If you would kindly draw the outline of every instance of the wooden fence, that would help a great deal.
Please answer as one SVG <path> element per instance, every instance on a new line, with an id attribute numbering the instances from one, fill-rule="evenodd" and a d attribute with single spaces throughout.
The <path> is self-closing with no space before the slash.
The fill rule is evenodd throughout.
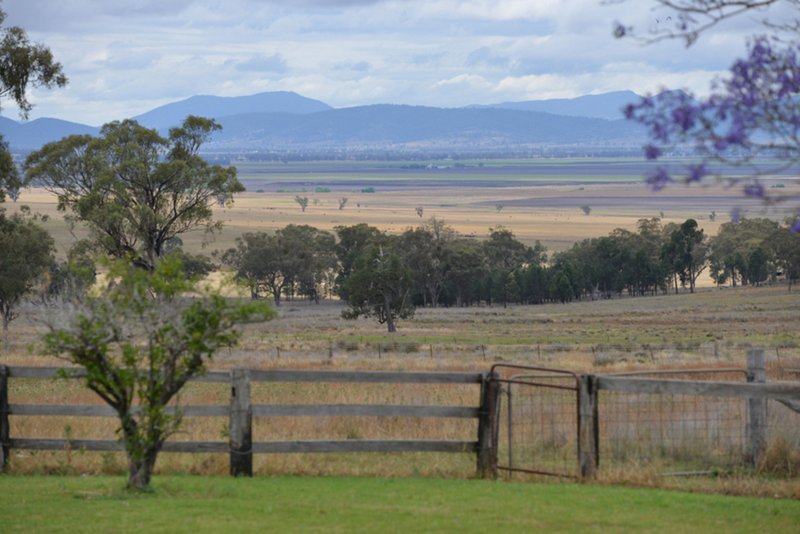
<path id="1" fill-rule="evenodd" d="M 489 375 L 480 373 L 393 372 L 389 371 L 312 371 L 235 369 L 229 372 L 211 371 L 193 381 L 229 383 L 231 387 L 230 405 L 180 406 L 183 416 L 225 417 L 229 419 L 229 441 L 167 441 L 161 451 L 193 453 L 204 452 L 230 453 L 230 474 L 252 476 L 253 453 L 352 452 L 476 452 L 478 472 L 489 473 L 492 454 L 492 415 L 498 411 L 486 402 L 498 402 L 486 392 L 491 392 Z M 475 441 L 414 440 L 336 440 L 252 441 L 254 417 L 307 416 L 315 417 L 336 416 L 361 416 L 431 418 L 462 418 L 477 419 L 478 435 Z M 474 384 L 480 387 L 480 394 L 476 391 L 476 406 L 358 404 L 251 404 L 250 387 L 251 382 L 301 382 L 412 384 Z M 9 416 L 73 416 L 78 417 L 117 416 L 113 408 L 103 405 L 18 404 L 8 401 L 9 381 L 16 379 L 52 379 L 64 373 L 59 367 L 0 367 L 0 466 L 6 467 L 11 449 L 55 450 L 120 451 L 124 446 L 117 440 L 45 439 L 10 436 Z M 66 369 L 67 378 L 78 379 L 85 376 L 82 369 Z"/>
<path id="2" fill-rule="evenodd" d="M 498 365 L 488 373 L 437 373 L 433 372 L 257 370 L 235 369 L 229 372 L 211 371 L 194 381 L 231 384 L 231 393 L 229 405 L 180 406 L 184 416 L 228 417 L 229 441 L 167 441 L 161 449 L 166 452 L 206 452 L 229 453 L 231 475 L 252 475 L 253 453 L 347 452 L 466 452 L 476 454 L 478 475 L 489 477 L 497 476 L 500 427 L 501 386 L 514 378 L 496 372 Z M 748 356 L 747 383 L 649 378 L 626 376 L 574 374 L 575 385 L 559 389 L 573 391 L 576 450 L 575 462 L 577 477 L 586 478 L 595 476 L 602 454 L 599 443 L 601 391 L 633 394 L 706 397 L 711 398 L 727 397 L 740 398 L 746 403 L 746 433 L 751 460 L 757 465 L 767 443 L 767 400 L 774 399 L 800 412 L 800 385 L 784 383 L 765 384 L 763 351 L 752 351 Z M 289 417 L 294 416 L 317 417 L 339 416 L 364 417 L 455 418 L 477 420 L 477 437 L 471 441 L 424 440 L 325 440 L 253 441 L 253 417 Z M 475 384 L 475 406 L 362 404 L 255 404 L 251 402 L 250 385 L 255 382 L 425 384 Z M 6 467 L 12 449 L 53 450 L 121 451 L 123 445 L 116 440 L 44 439 L 10 435 L 9 416 L 116 416 L 112 408 L 102 405 L 18 404 L 8 400 L 9 381 L 16 379 L 52 379 L 60 373 L 58 368 L 0 366 L 0 466 Z M 84 376 L 81 369 L 69 369 L 66 374 L 72 379 Z M 527 387 L 543 387 L 529 379 L 514 382 Z M 523 367 L 506 365 L 515 373 L 525 372 Z"/>

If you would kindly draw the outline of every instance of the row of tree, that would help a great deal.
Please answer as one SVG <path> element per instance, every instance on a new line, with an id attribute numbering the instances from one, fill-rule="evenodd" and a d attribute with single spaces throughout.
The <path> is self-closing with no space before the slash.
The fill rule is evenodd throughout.
<path id="1" fill-rule="evenodd" d="M 396 330 L 396 320 L 411 315 L 416 306 L 465 306 L 481 304 L 568 302 L 573 300 L 607 298 L 624 294 L 636 296 L 686 290 L 693 293 L 697 279 L 707 269 L 717 284 L 759 284 L 784 274 L 790 285 L 800 278 L 800 237 L 788 228 L 768 219 L 748 219 L 722 225 L 719 234 L 709 239 L 692 218 L 681 224 L 665 224 L 658 218 L 640 220 L 636 232 L 618 229 L 607 236 L 585 240 L 548 258 L 544 247 L 538 241 L 532 247 L 520 242 L 508 228 L 491 228 L 486 241 L 460 235 L 436 218 L 394 237 L 366 224 L 336 227 L 335 234 L 304 225 L 289 225 L 272 234 L 260 232 L 244 234 L 221 258 L 249 288 L 252 298 L 271 296 L 278 305 L 284 297 L 302 297 L 318 301 L 321 296 L 337 295 L 350 305 L 347 316 L 373 315 L 391 331 Z"/>

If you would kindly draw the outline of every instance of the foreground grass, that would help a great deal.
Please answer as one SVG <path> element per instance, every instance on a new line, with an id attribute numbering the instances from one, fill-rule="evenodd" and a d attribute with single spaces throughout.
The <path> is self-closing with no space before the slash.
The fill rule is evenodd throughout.
<path id="1" fill-rule="evenodd" d="M 222 477 L 157 477 L 153 494 L 133 494 L 122 491 L 122 477 L 54 477 L 0 476 L 0 529 L 4 532 L 229 532 L 269 531 L 294 532 L 482 532 L 580 531 L 590 527 L 602 531 L 715 532 L 791 532 L 800 524 L 800 501 L 702 495 L 681 492 L 570 484 L 531 484 L 461 480 L 280 477 L 241 479 Z"/>

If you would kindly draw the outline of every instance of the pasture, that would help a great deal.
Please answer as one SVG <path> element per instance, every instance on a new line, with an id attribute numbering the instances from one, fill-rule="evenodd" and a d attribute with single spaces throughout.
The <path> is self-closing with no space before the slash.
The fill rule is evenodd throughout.
<path id="1" fill-rule="evenodd" d="M 730 220 L 730 210 L 735 206 L 748 216 L 785 216 L 780 207 L 766 211 L 756 200 L 743 199 L 739 187 L 711 183 L 703 186 L 689 187 L 677 185 L 654 195 L 641 180 L 648 166 L 639 159 L 576 158 L 555 160 L 532 160 L 396 162 L 335 161 L 331 162 L 263 162 L 233 161 L 247 191 L 238 195 L 232 208 L 218 208 L 216 215 L 226 226 L 211 242 L 200 231 L 183 237 L 188 249 L 195 252 L 229 248 L 236 237 L 247 231 L 271 231 L 289 224 L 307 224 L 328 231 L 339 225 L 366 223 L 397 234 L 432 217 L 442 220 L 462 234 L 483 238 L 492 227 L 506 226 L 522 241 L 530 245 L 538 239 L 552 251 L 564 250 L 582 239 L 606 235 L 616 228 L 635 230 L 638 219 L 662 216 L 664 222 L 680 222 L 694 217 L 709 236 L 715 234 L 719 225 Z M 46 225 L 59 242 L 62 255 L 76 236 L 84 235 L 79 227 L 70 234 L 56 210 L 54 197 L 39 188 L 24 190 L 17 204 L 5 204 L 11 212 L 23 204 L 52 218 Z M 798 179 L 783 175 L 764 182 L 787 195 L 797 194 Z M 309 198 L 309 206 L 304 213 L 294 199 L 297 195 Z M 591 207 L 590 215 L 583 215 L 582 206 Z M 340 199 L 347 198 L 346 206 L 339 210 Z M 708 220 L 712 210 L 718 214 L 715 221 Z M 416 208 L 422 208 L 423 216 L 418 216 Z"/>
<path id="2" fill-rule="evenodd" d="M 758 288 L 719 289 L 707 287 L 697 293 L 532 306 L 419 309 L 414 318 L 399 323 L 399 334 L 390 336 L 373 320 L 346 321 L 340 316 L 344 306 L 338 301 L 309 302 L 288 300 L 279 307 L 279 319 L 257 327 L 248 327 L 239 347 L 219 353 L 212 365 L 213 369 L 361 369 L 481 371 L 500 361 L 595 372 L 607 372 L 657 368 L 742 366 L 748 348 L 764 347 L 770 368 L 800 367 L 800 342 L 795 325 L 800 314 L 800 293 L 778 285 Z M 663 215 L 664 221 L 680 223 L 692 216 L 710 236 L 727 220 L 730 207 L 743 204 L 738 190 L 720 185 L 687 189 L 679 185 L 655 196 L 640 181 L 642 167 L 617 160 L 510 162 L 455 167 L 452 162 L 427 162 L 412 166 L 399 162 L 236 163 L 248 192 L 238 195 L 233 207 L 215 211 L 226 227 L 209 243 L 200 232 L 183 237 L 188 251 L 207 253 L 232 246 L 236 237 L 247 231 L 269 231 L 291 224 L 307 224 L 323 229 L 364 222 L 397 233 L 435 216 L 463 234 L 483 238 L 490 227 L 505 226 L 529 244 L 539 239 L 551 251 L 564 250 L 580 239 L 605 235 L 618 227 L 634 230 L 638 219 Z M 262 455 L 255 465 L 256 475 L 324 475 L 421 476 L 465 479 L 474 476 L 474 459 L 468 454 L 373 454 Z M 368 419 L 365 426 L 356 426 L 345 417 L 319 422 L 297 416 L 264 430 L 265 434 L 302 439 L 325 433 L 340 439 L 390 438 L 398 434 L 408 438 L 463 439 L 475 430 L 464 422 L 441 424 L 428 420 L 411 428 L 396 419 Z M 18 453 L 11 461 L 11 476 L 0 481 L 38 481 L 21 475 L 49 473 L 119 475 L 126 469 L 122 455 L 89 453 L 78 451 Z M 394 402 L 466 404 L 464 391 L 443 387 L 424 394 L 417 390 L 403 393 L 382 387 L 355 390 L 343 384 L 309 392 L 288 385 L 276 390 L 254 391 L 254 397 L 266 400 L 289 393 L 299 402 L 369 403 L 379 394 Z M 606 477 L 608 481 L 798 498 L 800 485 L 795 478 L 757 479 L 736 476 L 713 479 L 666 479 L 629 469 Z M 39 355 L 42 316 L 60 311 L 28 303 L 10 327 L 11 351 L 0 353 L 0 365 L 59 365 L 59 361 Z M 53 438 L 108 438 L 114 430 L 114 421 L 31 418 L 17 422 L 13 431 Z M 13 212 L 23 204 L 51 217 L 44 225 L 53 233 L 61 256 L 86 230 L 66 226 L 51 194 L 35 188 L 24 191 L 18 203 L 3 206 Z M 22 383 L 10 392 L 14 402 L 91 403 L 95 396 L 74 383 Z M 224 474 L 228 461 L 223 454 L 188 455 L 164 453 L 157 466 L 158 478 L 177 473 Z M 199 384 L 188 387 L 181 402 L 204 404 L 227 402 L 228 388 Z M 187 418 L 183 436 L 225 436 L 224 422 Z M 797 189 L 797 180 L 783 177 L 768 182 Z M 111 490 L 99 489 L 99 501 L 117 502 Z M 304 213 L 294 199 L 297 194 L 311 199 Z M 750 216 L 765 216 L 756 203 L 748 205 Z M 216 490 L 175 489 L 185 495 Z M 169 483 L 180 489 L 183 478 L 170 478 Z M 609 528 L 634 528 L 610 521 Z M 343 209 L 337 208 L 342 197 L 349 199 Z M 717 211 L 716 221 L 709 221 L 710 211 Z M 94 479 L 104 488 L 108 479 Z M 589 216 L 579 208 L 591 206 Z"/>

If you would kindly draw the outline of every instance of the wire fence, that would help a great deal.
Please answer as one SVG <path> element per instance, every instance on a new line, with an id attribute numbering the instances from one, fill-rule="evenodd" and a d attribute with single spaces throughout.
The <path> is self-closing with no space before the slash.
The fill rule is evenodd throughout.
<path id="1" fill-rule="evenodd" d="M 725 473 L 753 469 L 784 474 L 800 474 L 800 407 L 797 401 L 766 400 L 766 416 L 761 428 L 753 428 L 755 413 L 747 397 L 687 392 L 684 386 L 680 391 L 632 391 L 600 389 L 597 393 L 596 422 L 596 439 L 599 474 L 633 470 L 663 476 L 683 476 Z M 570 477 L 579 476 L 580 435 L 577 403 L 579 395 L 571 376 L 540 373 L 516 375 L 502 389 L 498 449 L 501 468 L 513 472 Z M 629 372 L 606 376 L 636 379 L 661 379 L 665 382 L 745 384 L 749 375 L 746 369 L 717 368 Z M 796 386 L 798 374 L 773 369 L 770 376 L 782 378 L 779 382 Z M 761 450 L 754 452 L 754 434 L 766 436 Z"/>
<path id="2" fill-rule="evenodd" d="M 543 386 L 531 387 L 525 384 L 508 383 L 503 389 L 499 421 L 499 461 L 505 461 L 510 469 L 545 475 L 576 477 L 577 442 L 576 438 L 577 416 L 575 390 Z M 550 385 L 574 386 L 574 381 L 567 377 L 539 379 Z"/>

